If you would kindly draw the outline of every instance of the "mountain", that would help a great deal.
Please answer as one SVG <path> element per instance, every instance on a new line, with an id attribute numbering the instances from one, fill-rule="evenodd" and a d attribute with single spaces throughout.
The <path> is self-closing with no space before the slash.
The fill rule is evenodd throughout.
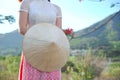
<path id="1" fill-rule="evenodd" d="M 100 48 L 103 47 L 101 48 L 111 47 L 111 48 L 115 47 L 120 50 L 120 11 L 119 11 L 115 13 L 96 23 L 82 30 L 80 30 L 76 32 L 75 33 L 75 38 L 74 38 L 70 41 L 71 45 L 71 48 L 74 49 L 88 49 L 90 47 L 94 49 L 96 48 Z M 18 31 L 19 30 L 15 30 L 15 31 L 8 33 L 4 34 L 0 34 L 0 57 L 1 55 L 4 56 L 9 54 L 13 54 L 16 55 L 20 54 L 22 50 L 21 51 L 22 47 L 22 40 L 23 38 Z"/>
<path id="2" fill-rule="evenodd" d="M 16 54 L 16 53 L 19 54 L 21 52 L 21 48 L 22 48 L 22 38 L 23 38 L 22 35 L 18 32 L 18 30 L 15 30 L 16 31 L 10 32 L 10 33 L 6 33 L 6 34 L 0 34 L 0 55 L 7 55 L 8 54 L 11 53 L 11 54 Z M 8 52 L 9 52 L 9 53 Z"/>
<path id="3" fill-rule="evenodd" d="M 0 47 L 6 47 L 4 48 L 13 47 L 20 47 L 21 46 L 22 36 L 23 35 L 19 35 L 21 34 L 17 31 L 19 30 L 14 30 L 16 31 L 10 32 L 12 33 L 0 34 Z"/>
<path id="4" fill-rule="evenodd" d="M 89 27 L 82 30 L 80 30 L 76 32 L 75 33 L 76 37 L 71 41 L 72 46 L 71 44 L 72 49 L 73 48 L 77 48 L 81 49 L 90 47 L 95 48 L 106 46 L 107 47 L 114 43 L 115 42 L 119 43 L 120 41 L 120 11 L 119 11 L 115 13 L 100 21 L 90 26 Z"/>

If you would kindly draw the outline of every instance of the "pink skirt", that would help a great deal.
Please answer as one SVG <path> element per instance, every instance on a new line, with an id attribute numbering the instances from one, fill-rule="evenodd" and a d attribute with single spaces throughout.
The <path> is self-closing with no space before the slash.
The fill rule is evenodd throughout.
<path id="1" fill-rule="evenodd" d="M 24 55 L 22 53 L 21 60 L 21 61 L 19 73 L 19 79 L 17 80 L 61 80 L 61 69 L 53 72 L 46 72 L 40 71 L 34 68 L 28 63 L 27 62 L 25 59 Z"/>

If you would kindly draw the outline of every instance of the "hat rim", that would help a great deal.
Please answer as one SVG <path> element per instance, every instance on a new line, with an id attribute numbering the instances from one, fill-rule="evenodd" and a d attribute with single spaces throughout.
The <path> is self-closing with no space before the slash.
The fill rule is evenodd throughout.
<path id="1" fill-rule="evenodd" d="M 24 47 L 26 47 L 26 41 L 24 40 L 28 40 L 25 38 L 29 38 L 27 36 L 30 32 L 29 31 L 33 29 L 34 29 L 39 26 L 40 27 L 45 26 L 53 28 L 51 27 L 58 27 L 52 24 L 46 23 L 41 23 L 36 25 L 35 25 L 28 29 L 28 30 L 25 35 L 23 39 L 23 53 L 28 63 L 35 68 L 41 71 L 50 72 L 55 71 L 63 67 L 67 61 L 69 56 L 70 50 L 69 51 L 70 47 L 69 42 L 68 40 L 64 33 L 65 32 L 60 31 L 60 29 L 59 28 L 55 28 L 55 29 L 59 29 L 58 31 L 63 35 L 66 37 L 63 38 L 65 39 L 67 43 L 67 47 L 63 47 L 62 49 L 61 45 L 58 46 L 59 45 L 54 45 L 56 46 L 60 49 L 61 50 L 59 50 L 56 52 L 53 53 L 56 54 L 58 53 L 61 55 L 61 60 L 60 58 L 61 62 L 58 61 L 60 60 L 52 60 L 53 64 L 50 64 L 48 59 L 48 61 L 46 60 L 47 61 L 43 63 L 46 63 L 42 65 L 41 63 L 33 61 L 34 59 L 38 59 L 37 55 L 36 58 L 32 57 L 33 55 L 32 56 L 28 56 L 28 54 L 30 50 L 31 49 L 28 50 Z M 63 53 L 65 55 L 62 55 L 59 53 Z M 62 56 L 66 55 L 65 56 L 65 57 Z M 59 64 L 56 63 L 57 61 L 58 63 Z M 46 67 L 47 64 L 48 67 Z M 57 64 L 54 64 L 55 63 Z M 53 67 L 54 66 L 56 67 Z"/>

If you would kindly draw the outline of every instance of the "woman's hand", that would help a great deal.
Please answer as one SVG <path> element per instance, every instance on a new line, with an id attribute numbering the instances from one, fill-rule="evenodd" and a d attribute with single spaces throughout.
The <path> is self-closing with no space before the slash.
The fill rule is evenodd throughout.
<path id="1" fill-rule="evenodd" d="M 27 33 L 28 23 L 28 13 L 26 12 L 20 11 L 19 20 L 19 29 L 21 34 L 24 35 L 25 35 L 26 31 Z"/>
<path id="2" fill-rule="evenodd" d="M 66 35 L 67 36 L 71 37 L 71 39 L 74 38 L 74 34 L 73 29 L 69 28 L 68 29 L 64 29 L 63 31 Z"/>

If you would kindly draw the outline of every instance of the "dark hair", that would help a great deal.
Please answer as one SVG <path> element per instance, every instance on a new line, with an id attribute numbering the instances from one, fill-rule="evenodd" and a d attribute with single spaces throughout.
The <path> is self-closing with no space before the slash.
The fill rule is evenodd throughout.
<path id="1" fill-rule="evenodd" d="M 48 0 L 49 2 L 51 1 L 49 0 Z"/>
<path id="2" fill-rule="evenodd" d="M 17 0 L 20 2 L 22 2 L 22 0 Z"/>

